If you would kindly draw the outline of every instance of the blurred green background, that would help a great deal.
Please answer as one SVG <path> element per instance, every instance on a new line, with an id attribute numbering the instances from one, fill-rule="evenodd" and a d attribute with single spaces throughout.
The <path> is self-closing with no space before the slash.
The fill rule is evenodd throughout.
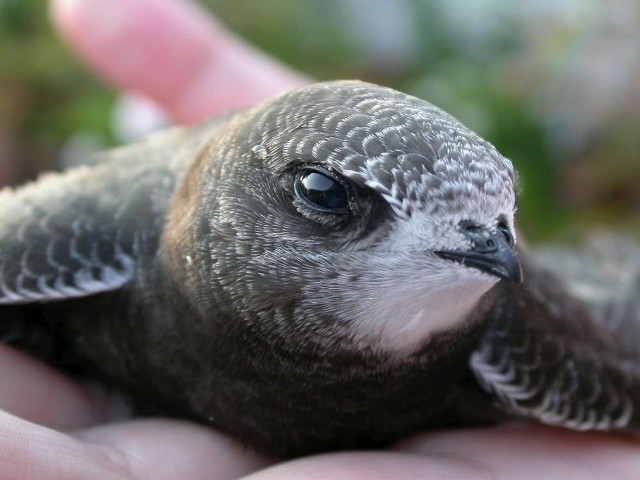
<path id="1" fill-rule="evenodd" d="M 203 0 L 199 3 L 216 14 L 231 28 L 261 48 L 312 77 L 320 79 L 357 78 L 391 86 L 423 98 L 445 109 L 495 144 L 502 153 L 513 160 L 521 175 L 520 227 L 533 240 L 572 236 L 596 225 L 626 229 L 640 234 L 640 2 L 633 0 L 592 0 L 540 1 L 474 0 L 464 2 L 407 0 L 244 0 Z M 80 134 L 85 149 L 114 145 L 120 142 L 113 130 L 112 112 L 118 93 L 106 88 L 74 59 L 48 25 L 45 2 L 25 0 L 0 0 L 0 172 L 6 172 L 4 182 L 17 183 L 44 169 L 55 168 Z"/>

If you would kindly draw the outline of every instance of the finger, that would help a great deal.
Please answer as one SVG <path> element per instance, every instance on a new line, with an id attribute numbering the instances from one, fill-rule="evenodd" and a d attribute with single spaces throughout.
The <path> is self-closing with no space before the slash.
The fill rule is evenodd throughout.
<path id="1" fill-rule="evenodd" d="M 3 368 L 0 372 L 0 408 L 35 423 L 58 429 L 68 429 L 84 427 L 105 420 L 106 413 L 101 404 L 88 390 L 50 367 L 24 354 L 4 345 L 0 344 L 0 364 Z"/>
<path id="2" fill-rule="evenodd" d="M 179 122 L 194 122 L 232 109 L 250 105 L 273 95 L 306 83 L 306 79 L 245 43 L 187 0 L 52 0 L 51 11 L 53 22 L 72 48 L 96 71 L 115 86 L 147 95 L 159 102 Z"/>
<path id="3" fill-rule="evenodd" d="M 245 448 L 236 441 L 214 430 L 186 422 L 163 420 L 143 420 L 139 421 L 105 425 L 77 433 L 76 437 L 80 440 L 92 443 L 125 469 L 136 479 L 149 478 L 160 480 L 188 479 L 193 480 L 218 480 L 235 479 L 266 466 L 270 462 L 249 449 Z"/>
<path id="4" fill-rule="evenodd" d="M 453 463 L 445 459 L 432 458 L 428 459 L 407 454 L 379 451 L 381 452 L 352 452 L 322 455 L 286 462 L 242 478 L 245 480 L 283 480 L 287 479 L 324 480 L 360 479 L 375 480 L 411 480 L 418 479 L 425 480 L 460 479 L 473 480 L 487 477 L 478 476 L 474 466 L 465 465 L 463 462 Z"/>
<path id="5" fill-rule="evenodd" d="M 146 478 L 157 480 L 187 479 L 192 480 L 232 480 L 264 466 L 267 461 L 244 449 L 235 442 L 212 430 L 182 422 L 160 421 L 141 421 L 96 427 L 71 436 L 28 422 L 0 410 L 0 477 L 4 480 L 130 480 Z"/>
<path id="6" fill-rule="evenodd" d="M 0 410 L 0 477 L 4 480 L 87 480 L 121 480 L 129 478 L 124 467 L 113 462 L 111 458 L 92 446 L 88 446 L 64 434 L 26 421 Z"/>
<path id="7" fill-rule="evenodd" d="M 566 480 L 592 478 L 614 478 L 625 479 L 640 478 L 640 442 L 634 439 L 595 433 L 586 433 L 526 424 L 518 424 L 484 429 L 455 430 L 422 435 L 398 445 L 397 449 L 403 452 L 422 455 L 426 458 L 446 458 L 477 466 L 479 471 L 488 471 L 497 477 L 516 480 L 536 478 L 556 478 Z"/>

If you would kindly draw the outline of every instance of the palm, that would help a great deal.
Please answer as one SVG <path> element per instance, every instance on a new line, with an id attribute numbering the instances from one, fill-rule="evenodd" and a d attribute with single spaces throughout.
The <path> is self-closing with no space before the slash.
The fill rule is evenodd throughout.
<path id="1" fill-rule="evenodd" d="M 0 386 L 0 407 L 12 413 L 0 413 L 0 461 L 2 465 L 2 478 L 17 479 L 119 478 L 124 479 L 232 479 L 248 475 L 253 479 L 348 478 L 386 479 L 391 478 L 462 478 L 471 480 L 489 478 L 560 478 L 564 479 L 605 478 L 640 478 L 636 443 L 628 439 L 584 434 L 526 425 L 503 426 L 495 428 L 428 433 L 408 440 L 385 452 L 349 452 L 321 455 L 279 463 L 255 453 L 222 434 L 201 426 L 174 420 L 135 420 L 107 424 L 105 405 L 82 386 L 23 355 L 4 347 L 0 351 L 0 363 L 12 372 Z M 19 397 L 28 401 L 16 402 Z"/>

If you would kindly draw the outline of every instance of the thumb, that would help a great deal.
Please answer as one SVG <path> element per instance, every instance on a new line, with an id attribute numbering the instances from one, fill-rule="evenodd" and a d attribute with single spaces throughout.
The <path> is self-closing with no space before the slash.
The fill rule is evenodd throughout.
<path id="1" fill-rule="evenodd" d="M 234 109 L 250 105 L 276 94 L 303 85 L 307 79 L 254 48 L 227 30 L 213 18 L 187 0 L 51 0 L 51 16 L 54 24 L 73 50 L 96 72 L 114 86 L 149 96 L 163 106 L 178 122 L 193 122 Z"/>

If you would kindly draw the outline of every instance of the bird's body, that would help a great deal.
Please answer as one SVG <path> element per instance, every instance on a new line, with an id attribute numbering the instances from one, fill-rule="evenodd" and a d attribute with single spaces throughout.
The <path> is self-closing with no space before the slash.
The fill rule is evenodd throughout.
<path id="1" fill-rule="evenodd" d="M 177 130 L 111 154 L 91 166 L 42 179 L 21 189 L 0 192 L 0 316 L 47 325 L 64 344 L 64 358 L 91 367 L 117 384 L 134 392 L 141 403 L 210 423 L 263 450 L 288 456 L 331 449 L 382 445 L 426 428 L 484 422 L 517 415 L 578 429 L 633 430 L 639 419 L 640 383 L 632 349 L 621 350 L 619 335 L 596 318 L 596 308 L 565 291 L 565 285 L 526 257 L 522 259 L 525 283 L 514 251 L 515 177 L 511 164 L 490 145 L 447 114 L 423 101 L 390 90 L 357 82 L 332 82 L 303 88 L 248 111 L 189 130 Z"/>

